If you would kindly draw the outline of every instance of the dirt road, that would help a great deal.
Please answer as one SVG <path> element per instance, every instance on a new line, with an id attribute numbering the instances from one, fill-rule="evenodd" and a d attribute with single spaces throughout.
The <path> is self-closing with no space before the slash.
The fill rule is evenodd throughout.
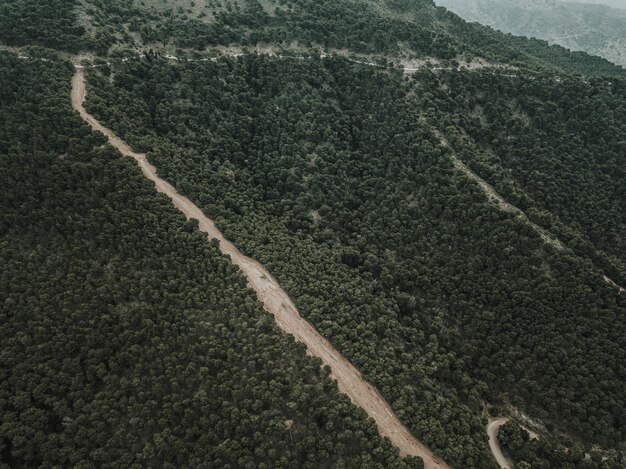
<path id="1" fill-rule="evenodd" d="M 487 431 L 489 436 L 489 445 L 494 457 L 499 465 L 503 469 L 511 469 L 511 465 L 502 453 L 499 444 L 497 437 L 498 432 L 500 427 L 510 420 L 507 418 L 498 418 L 490 421 L 487 427 Z"/>
<path id="2" fill-rule="evenodd" d="M 528 216 L 520 209 L 507 201 L 488 183 L 469 168 L 456 154 L 448 141 L 441 132 L 435 131 L 435 135 L 440 139 L 441 145 L 451 150 L 448 156 L 456 169 L 478 184 L 486 196 L 489 202 L 497 206 L 500 210 L 513 213 L 519 218 L 532 227 L 544 242 L 559 250 L 563 250 L 567 247 L 557 238 L 545 229 L 530 220 Z M 604 274 L 603 278 L 606 283 L 617 289 L 619 293 L 626 292 L 626 290 Z"/>
<path id="3" fill-rule="evenodd" d="M 494 188 L 483 179 L 475 173 L 466 165 L 461 160 L 456 154 L 448 141 L 441 132 L 435 131 L 435 135 L 439 138 L 441 145 L 451 150 L 448 156 L 456 169 L 464 174 L 478 184 L 485 194 L 488 200 L 499 208 L 500 210 L 513 213 L 530 225 L 545 242 L 560 250 L 566 249 L 563 243 L 544 229 L 531 221 L 523 211 L 506 201 L 502 196 L 498 194 Z"/>
<path id="4" fill-rule="evenodd" d="M 174 187 L 159 177 L 154 166 L 148 163 L 145 155 L 133 151 L 127 144 L 108 129 L 103 126 L 83 108 L 85 93 L 84 73 L 82 69 L 77 69 L 72 82 L 72 105 L 92 128 L 104 134 L 112 145 L 124 155 L 135 159 L 146 177 L 155 183 L 156 189 L 169 197 L 175 206 L 188 218 L 198 220 L 200 230 L 208 234 L 209 239 L 219 240 L 222 253 L 231 257 L 233 263 L 237 265 L 247 277 L 249 287 L 254 290 L 267 311 L 273 315 L 279 327 L 285 332 L 293 335 L 295 339 L 305 344 L 310 354 L 318 357 L 332 369 L 332 376 L 337 380 L 339 389 L 350 397 L 353 403 L 363 409 L 377 424 L 381 435 L 388 438 L 399 450 L 402 455 L 415 455 L 423 458 L 427 469 L 450 469 L 446 463 L 412 435 L 395 414 L 389 405 L 375 388 L 364 380 L 360 372 L 305 320 L 300 315 L 291 299 L 269 272 L 259 263 L 243 254 L 230 242 L 226 240 L 210 219 L 204 215 L 200 209 L 189 200 L 179 194 Z"/>

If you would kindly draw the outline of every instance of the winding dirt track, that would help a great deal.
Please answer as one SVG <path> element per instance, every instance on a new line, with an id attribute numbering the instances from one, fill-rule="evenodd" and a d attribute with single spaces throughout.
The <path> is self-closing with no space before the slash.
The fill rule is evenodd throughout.
<path id="1" fill-rule="evenodd" d="M 508 422 L 510 420 L 507 418 L 498 418 L 490 421 L 487 427 L 487 431 L 489 436 L 489 446 L 497 462 L 502 469 L 512 469 L 510 464 L 501 451 L 497 437 L 498 432 L 500 427 Z"/>
<path id="2" fill-rule="evenodd" d="M 360 407 L 375 421 L 382 436 L 387 437 L 399 450 L 401 454 L 423 457 L 426 469 L 451 469 L 446 463 L 412 435 L 395 414 L 389 405 L 375 388 L 362 378 L 361 373 L 306 321 L 300 315 L 292 300 L 268 271 L 256 261 L 242 254 L 232 243 L 225 239 L 212 220 L 205 216 L 200 209 L 189 200 L 179 194 L 174 187 L 159 177 L 154 166 L 148 163 L 145 154 L 136 153 L 122 140 L 111 131 L 103 126 L 84 109 L 85 89 L 83 69 L 77 68 L 72 81 L 72 106 L 93 129 L 104 134 L 112 145 L 124 155 L 135 159 L 146 177 L 155 183 L 156 189 L 169 197 L 175 206 L 189 219 L 198 219 L 200 230 L 208 234 L 208 238 L 219 240 L 221 253 L 229 256 L 234 264 L 238 266 L 247 277 L 249 287 L 254 290 L 267 311 L 273 315 L 279 327 L 285 332 L 293 335 L 295 339 L 305 344 L 309 354 L 318 357 L 332 369 L 332 376 L 336 379 L 340 391 L 348 395 L 354 404 Z"/>

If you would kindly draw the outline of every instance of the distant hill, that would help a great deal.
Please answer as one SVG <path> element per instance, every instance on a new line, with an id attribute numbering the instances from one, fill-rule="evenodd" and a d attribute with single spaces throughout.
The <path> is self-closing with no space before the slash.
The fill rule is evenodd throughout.
<path id="1" fill-rule="evenodd" d="M 557 44 L 572 50 L 579 50 L 603 57 L 619 65 L 626 66 L 626 9 L 619 9 L 600 4 L 565 2 L 554 0 L 436 0 L 437 4 L 445 7 L 469 21 L 475 21 L 512 34 L 544 39 L 553 44 Z M 616 1 L 611 5 L 619 6 L 620 2 Z"/>
<path id="2" fill-rule="evenodd" d="M 585 3 L 592 4 L 598 4 L 626 10 L 626 0 L 585 0 L 584 4 Z"/>

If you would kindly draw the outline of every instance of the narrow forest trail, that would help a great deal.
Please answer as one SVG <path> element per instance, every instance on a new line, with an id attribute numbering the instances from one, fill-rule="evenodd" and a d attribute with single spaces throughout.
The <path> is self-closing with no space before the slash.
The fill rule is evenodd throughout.
<path id="1" fill-rule="evenodd" d="M 489 446 L 499 466 L 503 469 L 511 469 L 511 466 L 509 462 L 505 457 L 502 452 L 497 438 L 498 432 L 500 427 L 505 424 L 510 420 L 503 417 L 501 418 L 497 418 L 489 421 L 487 428 L 487 432 L 489 437 Z"/>
<path id="2" fill-rule="evenodd" d="M 527 216 L 525 212 L 510 203 L 506 200 L 487 182 L 469 168 L 458 156 L 448 141 L 442 133 L 437 130 L 432 131 L 438 138 L 442 146 L 447 148 L 451 151 L 448 155 L 455 169 L 461 172 L 467 177 L 477 183 L 484 193 L 489 202 L 497 206 L 500 210 L 512 213 L 529 225 L 541 238 L 546 243 L 558 250 L 565 250 L 567 246 L 547 230 L 536 224 Z M 603 275 L 603 280 L 609 285 L 617 289 L 619 293 L 626 292 L 626 289 L 619 285 L 606 275 Z"/>
<path id="3" fill-rule="evenodd" d="M 495 190 L 492 186 L 466 166 L 455 153 L 451 153 L 450 158 L 455 168 L 463 173 L 469 178 L 475 181 L 481 188 L 487 197 L 489 201 L 497 205 L 500 210 L 512 213 L 517 216 L 532 227 L 535 232 L 542 238 L 544 242 L 551 245 L 559 250 L 565 249 L 564 244 L 558 239 L 552 235 L 546 230 L 530 220 L 526 214 L 521 210 L 507 201 L 499 194 Z"/>
<path id="4" fill-rule="evenodd" d="M 363 409 L 376 423 L 381 435 L 388 438 L 399 450 L 401 455 L 419 456 L 423 458 L 426 469 L 450 469 L 450 466 L 417 439 L 399 419 L 390 406 L 373 386 L 364 379 L 359 371 L 345 358 L 308 322 L 301 317 L 296 307 L 288 295 L 269 272 L 258 262 L 242 254 L 232 243 L 225 239 L 212 220 L 205 216 L 201 210 L 188 199 L 180 195 L 173 186 L 159 177 L 154 166 L 147 161 L 145 154 L 136 153 L 121 139 L 102 125 L 84 109 L 85 90 L 84 71 L 78 67 L 72 81 L 71 105 L 93 129 L 102 133 L 108 138 L 110 144 L 124 155 L 135 159 L 146 177 L 155 183 L 156 189 L 169 197 L 175 206 L 189 219 L 198 219 L 200 230 L 208 235 L 209 239 L 219 240 L 221 253 L 230 257 L 233 263 L 238 266 L 248 279 L 248 284 L 255 292 L 267 311 L 273 315 L 278 325 L 283 331 L 292 335 L 306 346 L 309 354 L 320 358 L 323 363 L 331 367 L 333 377 L 337 382 L 340 391 L 348 395 L 352 402 Z"/>
<path id="5" fill-rule="evenodd" d="M 548 244 L 559 250 L 565 249 L 565 245 L 559 240 L 544 229 L 530 220 L 524 212 L 504 199 L 492 186 L 474 172 L 464 163 L 461 160 L 453 149 L 449 142 L 441 132 L 435 130 L 434 133 L 439 138 L 441 145 L 450 150 L 449 157 L 455 169 L 461 172 L 467 177 L 477 183 L 483 191 L 489 202 L 493 203 L 502 211 L 513 213 L 525 222 L 529 224 L 542 239 Z"/>

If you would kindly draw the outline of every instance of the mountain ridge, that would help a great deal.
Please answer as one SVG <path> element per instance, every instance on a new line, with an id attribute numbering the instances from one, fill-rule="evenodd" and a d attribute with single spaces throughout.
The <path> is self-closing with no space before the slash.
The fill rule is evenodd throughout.
<path id="1" fill-rule="evenodd" d="M 104 56 L 116 49 L 158 47 L 189 47 L 200 50 L 213 46 L 254 46 L 258 44 L 298 44 L 306 48 L 312 45 L 335 48 L 346 48 L 358 53 L 376 53 L 390 57 L 405 55 L 415 58 L 433 56 L 442 59 L 458 59 L 460 52 L 470 60 L 477 56 L 499 63 L 525 62 L 530 66 L 573 73 L 598 74 L 626 76 L 626 70 L 597 57 L 578 55 L 540 41 L 511 37 L 481 26 L 469 24 L 428 0 L 368 0 L 364 2 L 345 0 L 339 2 L 303 0 L 295 0 L 287 6 L 278 0 L 228 0 L 218 4 L 209 0 L 194 2 L 177 8 L 117 0 L 106 2 L 99 0 L 49 0 L 43 4 L 32 0 L 21 0 L 13 4 L 0 5 L 0 40 L 9 45 L 37 44 L 73 52 L 89 50 Z M 62 34 L 46 35 L 48 30 L 61 30 Z M 39 23 L 42 16 L 46 21 Z"/>

